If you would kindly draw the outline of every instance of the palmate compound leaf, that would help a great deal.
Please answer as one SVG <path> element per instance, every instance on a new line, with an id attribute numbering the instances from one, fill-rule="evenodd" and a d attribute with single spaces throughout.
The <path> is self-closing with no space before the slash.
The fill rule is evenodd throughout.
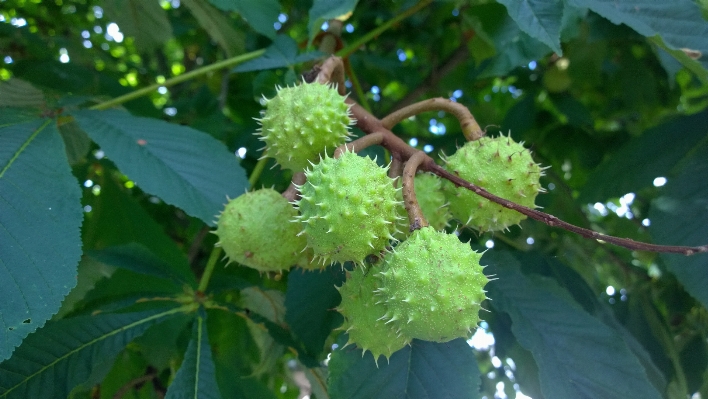
<path id="1" fill-rule="evenodd" d="M 388 361 L 380 361 L 377 366 L 370 351 L 362 357 L 362 350 L 351 345 L 342 348 L 349 338 L 343 333 L 338 340 L 340 347 L 333 352 L 329 364 L 329 394 L 332 399 L 424 399 L 432 398 L 453 399 L 479 398 L 480 373 L 473 350 L 464 339 L 460 338 L 444 343 L 437 343 L 418 340 L 413 340 L 410 345 L 394 353 Z"/>
<path id="2" fill-rule="evenodd" d="M 570 295 L 552 280 L 526 276 L 521 271 L 522 261 L 510 253 L 501 251 L 489 251 L 483 259 L 490 265 L 485 271 L 499 278 L 487 285 L 491 306 L 497 311 L 508 313 L 511 318 L 513 334 L 521 345 L 531 352 L 539 369 L 539 379 L 544 396 L 548 399 L 581 398 L 660 398 L 661 394 L 651 384 L 643 367 L 622 338 L 620 334 L 586 312 Z"/>
<path id="3" fill-rule="evenodd" d="M 145 191 L 159 197 L 168 203 L 181 208 L 190 215 L 197 217 L 211 226 L 216 216 L 223 208 L 228 195 L 233 198 L 241 194 L 248 185 L 245 174 L 233 154 L 229 153 L 224 145 L 205 133 L 186 127 L 148 118 L 135 117 L 126 112 L 117 110 L 96 111 L 84 110 L 73 114 L 80 126 L 102 149 L 117 167 Z"/>
<path id="4" fill-rule="evenodd" d="M 342 316 L 335 310 L 341 299 L 340 295 L 335 286 L 341 286 L 345 279 L 345 273 L 341 265 L 334 264 L 321 271 L 306 271 L 294 270 L 289 274 L 285 302 L 286 311 L 285 320 L 290 327 L 293 335 L 302 342 L 307 351 L 307 355 L 317 357 L 324 349 L 324 344 L 333 329 L 341 325 L 343 320 Z"/>
<path id="5" fill-rule="evenodd" d="M 165 399 L 180 399 L 184 398 L 215 399 L 221 398 L 215 375 L 215 368 L 207 333 L 206 320 L 206 312 L 200 308 L 194 322 L 192 336 L 182 363 L 166 393 Z"/>
<path id="6" fill-rule="evenodd" d="M 118 314 L 101 314 L 94 316 L 83 316 L 52 322 L 26 338 L 10 359 L 0 364 L 0 399 L 53 398 L 62 399 L 67 398 L 73 388 L 87 380 L 93 370 L 108 362 L 112 362 L 115 356 L 131 341 L 142 334 L 152 325 L 189 310 L 183 307 L 167 309 L 163 308 L 142 312 Z"/>
<path id="7" fill-rule="evenodd" d="M 82 222 L 81 192 L 68 164 L 63 143 L 53 120 L 35 120 L 0 127 L 0 361 L 5 360 L 27 335 L 34 331 L 59 310 L 61 302 L 76 283 L 77 265 L 81 255 L 80 227 Z"/>
<path id="8" fill-rule="evenodd" d="M 500 0 L 498 1 L 506 6 L 510 16 L 519 26 L 522 31 L 535 38 L 547 45 L 557 54 L 562 55 L 562 50 L 560 44 L 560 34 L 562 23 L 564 2 L 557 0 Z"/>
<path id="9" fill-rule="evenodd" d="M 215 6 L 220 9 L 227 11 L 235 11 L 239 13 L 254 30 L 272 39 L 276 36 L 276 31 L 272 25 L 277 22 L 280 11 L 280 5 L 278 0 L 208 0 Z"/>
<path id="10" fill-rule="evenodd" d="M 580 8 L 587 8 L 616 24 L 625 24 L 644 36 L 649 37 L 659 36 L 667 47 L 671 49 L 680 49 L 692 59 L 698 61 L 704 69 L 708 69 L 708 41 L 704 38 L 708 37 L 708 22 L 701 17 L 701 10 L 694 0 L 674 0 L 670 1 L 652 0 L 625 0 L 621 1 L 611 0 L 570 0 L 568 3 Z M 684 61 L 680 57 L 678 61 Z"/>
<path id="11" fill-rule="evenodd" d="M 708 245 L 708 178 L 708 147 L 704 136 L 703 144 L 675 170 L 675 174 L 669 175 L 667 184 L 662 189 L 662 195 L 653 201 L 649 214 L 651 225 L 649 231 L 656 242 L 667 245 Z M 684 286 L 690 294 L 708 308 L 708 254 L 702 253 L 688 257 L 677 254 L 665 254 L 661 255 L 668 268 Z"/>
<path id="12" fill-rule="evenodd" d="M 609 198 L 616 197 L 650 186 L 655 178 L 661 176 L 668 176 L 672 169 L 683 162 L 687 155 L 698 149 L 705 147 L 705 133 L 708 129 L 708 110 L 696 114 L 675 118 L 645 131 L 641 136 L 631 139 L 614 153 L 611 157 L 594 169 L 581 191 L 577 202 L 584 204 L 605 201 Z"/>

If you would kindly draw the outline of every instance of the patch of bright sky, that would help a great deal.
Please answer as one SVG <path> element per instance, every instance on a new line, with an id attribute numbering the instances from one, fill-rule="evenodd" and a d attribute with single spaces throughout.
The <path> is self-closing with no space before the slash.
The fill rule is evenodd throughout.
<path id="1" fill-rule="evenodd" d="M 61 48 L 59 51 L 60 56 L 59 57 L 59 61 L 62 63 L 68 63 L 70 60 L 70 58 L 66 49 L 67 48 Z"/>
<path id="2" fill-rule="evenodd" d="M 495 245 L 493 240 L 491 239 L 490 239 L 485 242 L 485 247 L 489 249 L 493 248 L 494 246 Z"/>
<path id="3" fill-rule="evenodd" d="M 16 27 L 23 27 L 27 25 L 27 23 L 26 19 L 22 18 L 13 18 L 10 20 L 10 24 Z"/>
<path id="4" fill-rule="evenodd" d="M 374 101 L 378 102 L 380 99 L 380 88 L 377 86 L 375 85 L 371 87 L 370 92 L 372 93 L 372 97 Z"/>
<path id="5" fill-rule="evenodd" d="M 120 31 L 119 27 L 116 23 L 112 22 L 107 25 L 106 30 L 106 39 L 110 41 L 110 40 L 114 40 L 115 42 L 120 43 L 124 40 L 124 36 Z"/>
<path id="6" fill-rule="evenodd" d="M 286 21 L 287 21 L 288 17 L 286 14 L 281 13 L 278 17 L 278 21 L 274 23 L 274 28 L 275 30 L 279 30 Z"/>
<path id="7" fill-rule="evenodd" d="M 667 182 L 667 179 L 664 177 L 656 177 L 653 181 L 653 185 L 656 187 L 660 187 L 664 186 Z"/>
<path id="8" fill-rule="evenodd" d="M 411 138 L 409 141 L 409 145 L 413 146 L 411 147 L 416 147 L 418 144 L 418 139 L 416 138 Z"/>
<path id="9" fill-rule="evenodd" d="M 247 149 L 245 147 L 241 147 L 236 151 L 236 155 L 241 159 L 244 159 L 247 153 Z"/>
<path id="10" fill-rule="evenodd" d="M 441 122 L 439 122 L 435 119 L 430 119 L 429 122 L 429 130 L 432 134 L 437 135 L 444 135 L 446 132 L 446 126 Z"/>
<path id="11" fill-rule="evenodd" d="M 476 329 L 472 337 L 467 341 L 469 345 L 478 351 L 489 351 L 493 347 L 495 343 L 495 339 L 492 333 L 487 331 L 488 327 L 487 323 L 483 321 L 480 323 L 480 327 Z"/>

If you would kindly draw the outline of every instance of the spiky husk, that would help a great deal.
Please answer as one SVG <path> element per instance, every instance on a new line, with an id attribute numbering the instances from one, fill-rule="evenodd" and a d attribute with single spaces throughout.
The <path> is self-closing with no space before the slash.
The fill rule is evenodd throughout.
<path id="1" fill-rule="evenodd" d="M 308 84 L 304 83 L 296 86 L 279 89 L 277 95 L 266 102 L 266 108 L 260 121 L 261 125 L 260 134 L 266 145 L 264 155 L 275 159 L 282 167 L 296 171 L 304 170 L 308 165 L 308 161 L 314 161 L 328 148 L 332 150 L 347 141 L 350 135 L 349 128 L 354 122 L 350 115 L 350 106 L 344 102 L 344 98 L 332 86 L 316 83 Z"/>
<path id="2" fill-rule="evenodd" d="M 286 270 L 295 265 L 307 265 L 307 258 L 301 251 L 306 245 L 305 237 L 298 236 L 300 228 L 290 222 L 297 214 L 296 209 L 276 191 L 271 189 L 263 189 L 246 193 L 230 201 L 218 219 L 216 233 L 220 239 L 218 243 L 230 260 L 261 271 L 277 271 Z"/>
<path id="3" fill-rule="evenodd" d="M 467 143 L 446 160 L 445 169 L 468 181 L 485 189 L 490 193 L 524 206 L 534 208 L 535 198 L 542 189 L 538 180 L 543 173 L 541 167 L 534 162 L 529 151 L 509 137 L 495 137 L 497 138 L 486 137 Z M 449 203 L 451 214 L 462 223 L 482 232 L 503 230 L 525 219 L 525 215 L 498 205 L 462 187 L 458 187 L 446 180 L 443 184 L 443 190 Z"/>
<path id="4" fill-rule="evenodd" d="M 297 203 L 301 215 L 298 219 L 302 221 L 308 246 L 314 250 L 314 254 L 323 263 L 352 261 L 361 264 L 366 256 L 383 250 L 389 242 L 395 229 L 396 207 L 399 203 L 396 199 L 396 190 L 387 174 L 387 168 L 380 167 L 372 159 L 347 152 L 337 159 L 325 156 L 321 161 L 306 172 L 307 182 L 300 188 L 301 198 Z"/>
<path id="5" fill-rule="evenodd" d="M 382 303 L 377 303 L 378 299 L 374 295 L 374 291 L 378 289 L 376 278 L 360 269 L 347 273 L 347 280 L 339 289 L 342 300 L 337 310 L 344 316 L 345 321 L 341 328 L 347 332 L 349 337 L 349 344 L 355 344 L 365 352 L 370 350 L 376 362 L 382 354 L 388 359 L 396 351 L 402 348 L 410 342 L 410 338 L 397 334 L 393 327 L 380 320 L 386 312 L 386 306 Z"/>
<path id="6" fill-rule="evenodd" d="M 423 214 L 430 226 L 437 230 L 441 230 L 445 228 L 451 218 L 444 193 L 442 191 L 442 180 L 438 177 L 429 173 L 416 174 L 414 181 L 415 193 L 420 207 Z M 394 235 L 397 239 L 402 241 L 410 235 L 408 215 L 403 204 L 397 208 L 400 218 L 398 222 L 400 232 Z"/>
<path id="7" fill-rule="evenodd" d="M 482 254 L 472 250 L 469 245 L 460 242 L 456 235 L 438 231 L 429 226 L 416 231 L 405 241 L 385 256 L 383 270 L 376 275 L 380 286 L 376 296 L 386 305 L 387 312 L 383 320 L 392 325 L 402 334 L 413 338 L 437 342 L 446 342 L 459 337 L 468 337 L 479 321 L 479 312 L 482 302 L 486 297 L 484 287 L 488 281 L 479 262 Z"/>

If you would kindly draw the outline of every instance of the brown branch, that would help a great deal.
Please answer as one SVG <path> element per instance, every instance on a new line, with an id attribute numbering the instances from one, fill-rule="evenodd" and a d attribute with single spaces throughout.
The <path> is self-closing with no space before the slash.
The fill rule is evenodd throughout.
<path id="1" fill-rule="evenodd" d="M 552 227 L 559 227 L 584 237 L 606 242 L 630 249 L 644 251 L 682 254 L 688 256 L 698 253 L 703 253 L 708 252 L 708 245 L 694 247 L 659 245 L 640 242 L 625 238 L 621 238 L 607 235 L 591 230 L 579 227 L 563 221 L 552 215 L 533 209 L 522 206 L 510 201 L 494 195 L 483 189 L 449 172 L 433 162 L 428 162 L 425 169 L 434 173 L 441 177 L 446 179 L 458 186 L 463 187 L 495 203 L 523 214 L 531 218 L 542 222 Z"/>
<path id="2" fill-rule="evenodd" d="M 323 62 L 317 75 L 315 81 L 322 84 L 335 83 L 340 95 L 344 96 L 346 95 L 346 91 L 344 75 L 344 69 L 342 61 L 339 57 L 332 56 Z"/>
<path id="3" fill-rule="evenodd" d="M 197 232 L 188 251 L 188 260 L 189 264 L 193 263 L 199 253 L 200 248 L 203 241 L 206 237 L 210 230 L 209 226 L 205 226 Z"/>
<path id="4" fill-rule="evenodd" d="M 302 172 L 298 172 L 293 175 L 291 182 L 289 186 L 281 195 L 285 198 L 290 202 L 294 201 L 299 200 L 300 194 L 298 187 L 302 186 L 306 180 L 306 175 Z"/>
<path id="5" fill-rule="evenodd" d="M 463 134 L 468 141 L 472 141 L 480 139 L 485 133 L 480 127 L 471 113 L 468 108 L 461 104 L 444 98 L 433 98 L 410 105 L 396 111 L 381 119 L 381 122 L 385 128 L 390 129 L 403 120 L 412 116 L 429 111 L 444 111 L 451 114 L 457 118 L 460 124 Z"/>
<path id="6" fill-rule="evenodd" d="M 341 157 L 343 153 L 348 152 L 357 152 L 374 145 L 378 145 L 382 143 L 384 136 L 384 132 L 375 132 L 366 135 L 355 140 L 349 143 L 344 144 L 338 147 L 335 151 L 333 157 L 337 158 Z"/>
<path id="7" fill-rule="evenodd" d="M 120 387 L 120 389 L 113 395 L 112 399 L 120 399 L 128 393 L 132 389 L 134 389 L 140 385 L 146 382 L 154 379 L 157 375 L 154 371 L 129 381 L 124 385 Z"/>
<path id="8" fill-rule="evenodd" d="M 403 163 L 401 159 L 393 154 L 392 155 L 391 163 L 390 165 L 388 173 L 388 177 L 393 178 L 391 179 L 396 179 L 402 175 L 403 173 Z"/>
<path id="9" fill-rule="evenodd" d="M 584 237 L 599 240 L 630 249 L 645 251 L 682 254 L 687 256 L 695 254 L 708 252 L 708 245 L 692 247 L 649 244 L 628 239 L 606 235 L 565 222 L 552 215 L 522 206 L 508 200 L 498 197 L 475 185 L 449 172 L 435 163 L 431 156 L 420 156 L 424 158 L 418 169 L 431 172 L 450 181 L 456 185 L 467 189 L 495 203 L 523 214 L 533 219 L 544 223 L 552 227 L 559 227 Z M 383 125 L 382 121 L 374 116 L 349 97 L 345 101 L 350 104 L 352 114 L 356 120 L 357 127 L 367 134 L 375 133 L 383 137 L 380 144 L 391 152 L 394 157 L 406 162 L 420 151 L 410 146 Z M 336 77 L 343 81 L 343 68 L 341 60 L 331 56 L 321 67 L 316 79 L 322 83 L 327 83 L 320 80 L 325 76 Z"/>
<path id="10" fill-rule="evenodd" d="M 409 219 L 409 231 L 412 232 L 421 228 L 429 226 L 429 224 L 425 218 L 416 197 L 414 185 L 414 179 L 418 168 L 428 157 L 423 151 L 419 151 L 407 160 L 403 173 L 402 191 L 404 203 Z"/>

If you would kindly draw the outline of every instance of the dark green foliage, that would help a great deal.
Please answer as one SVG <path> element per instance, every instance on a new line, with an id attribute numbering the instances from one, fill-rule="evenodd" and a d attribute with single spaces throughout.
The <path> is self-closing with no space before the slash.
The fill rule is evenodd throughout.
<path id="1" fill-rule="evenodd" d="M 0 359 L 6 359 L 27 335 L 43 325 L 48 318 L 55 313 L 64 297 L 75 286 L 76 266 L 81 254 L 80 227 L 82 219 L 78 188 L 68 166 L 64 147 L 54 121 L 50 119 L 39 119 L 30 122 L 6 124 L 0 128 L 0 233 L 0 345 Z"/>
<path id="2" fill-rule="evenodd" d="M 290 326 L 294 335 L 303 343 L 309 355 L 319 357 L 324 349 L 324 343 L 334 328 L 339 327 L 343 321 L 342 316 L 333 309 L 340 303 L 341 298 L 335 286 L 341 286 L 345 280 L 345 274 L 343 268 L 338 264 L 334 264 L 320 271 L 305 271 L 296 269 L 290 272 L 285 300 L 286 313 L 285 320 Z"/>
<path id="3" fill-rule="evenodd" d="M 362 350 L 352 346 L 348 346 L 334 350 L 329 366 L 329 392 L 332 399 L 379 398 L 475 398 L 480 397 L 477 393 L 480 382 L 480 376 L 474 353 L 464 339 L 457 339 L 444 343 L 437 343 L 417 340 L 413 340 L 410 345 L 392 355 L 386 364 L 383 357 L 378 365 L 374 364 L 372 353 L 368 352 L 362 356 Z M 344 333 L 338 343 L 343 346 L 348 340 Z"/>
<path id="4" fill-rule="evenodd" d="M 535 198 L 542 211 L 583 228 L 657 245 L 708 245 L 708 2 L 688 0 L 361 1 L 351 0 L 0 0 L 0 398 L 244 398 L 293 399 L 306 394 L 316 398 L 470 398 L 526 395 L 535 398 L 708 398 L 708 253 L 688 256 L 620 248 L 527 218 L 507 231 L 479 234 L 452 222 L 444 228 L 478 251 L 487 250 L 481 261 L 490 280 L 475 336 L 439 344 L 417 340 L 378 363 L 347 340 L 337 308 L 346 271 L 339 263 L 319 271 L 292 270 L 264 273 L 224 260 L 212 224 L 228 199 L 265 186 L 284 192 L 294 176 L 263 156 L 256 119 L 277 88 L 313 80 L 319 67 L 332 53 L 343 57 L 347 97 L 379 118 L 415 102 L 436 97 L 449 98 L 469 109 L 488 136 L 509 135 L 532 151 L 534 161 L 548 167 L 539 184 L 549 191 Z M 399 138 L 438 161 L 465 143 L 458 121 L 450 112 L 425 111 L 390 128 Z M 374 146 L 362 150 L 384 167 L 399 154 Z M 364 272 L 379 273 L 388 247 L 365 258 Z M 361 138 L 365 122 L 351 132 Z"/>

